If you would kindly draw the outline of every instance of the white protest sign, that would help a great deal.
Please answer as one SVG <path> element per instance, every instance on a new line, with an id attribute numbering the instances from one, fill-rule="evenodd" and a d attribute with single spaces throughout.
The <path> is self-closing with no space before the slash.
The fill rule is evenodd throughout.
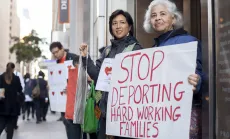
<path id="1" fill-rule="evenodd" d="M 67 86 L 67 82 L 66 75 L 67 69 L 66 64 L 53 64 L 55 65 L 50 65 L 48 68 L 48 75 L 49 93 L 49 97 L 51 109 L 53 111 L 61 112 L 65 112 L 66 108 L 66 103 L 67 97 L 64 91 L 64 88 L 65 90 Z"/>
<path id="2" fill-rule="evenodd" d="M 184 44 L 153 48 L 130 52 L 117 55 L 113 63 L 113 70 L 110 93 L 109 93 L 107 109 L 106 133 L 107 135 L 128 137 L 146 139 L 189 139 L 190 120 L 193 94 L 192 90 L 193 86 L 189 84 L 187 79 L 189 75 L 195 73 L 197 50 L 197 42 L 192 42 Z"/>
<path id="3" fill-rule="evenodd" d="M 112 63 L 114 59 L 108 58 L 106 58 L 106 60 L 105 58 L 101 67 L 99 75 L 96 86 L 96 90 L 104 91 L 109 92 L 110 90 L 109 91 L 111 84 L 112 68 Z"/>

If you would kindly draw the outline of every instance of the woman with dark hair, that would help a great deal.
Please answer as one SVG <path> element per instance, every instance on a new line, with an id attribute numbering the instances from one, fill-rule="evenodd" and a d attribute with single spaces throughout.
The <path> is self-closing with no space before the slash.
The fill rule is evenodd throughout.
<path id="1" fill-rule="evenodd" d="M 86 57 L 88 54 L 87 50 L 88 50 L 87 45 L 83 43 L 80 47 L 81 54 L 83 57 L 83 63 L 86 68 L 86 62 L 87 64 L 87 71 L 89 76 L 90 76 L 96 83 L 98 78 L 100 69 L 104 59 L 107 58 L 114 58 L 117 54 L 129 51 L 133 51 L 142 49 L 142 48 L 139 43 L 133 35 L 134 35 L 134 25 L 133 20 L 129 13 L 125 11 L 121 10 L 115 10 L 111 15 L 109 19 L 109 30 L 114 39 L 111 40 L 111 45 L 106 47 L 103 52 L 101 56 L 101 58 L 96 61 L 96 65 L 94 65 L 94 63 L 91 59 L 89 55 L 87 63 L 86 61 Z M 98 138 L 101 139 L 105 139 L 106 137 L 105 133 L 106 127 L 106 111 L 107 106 L 108 92 L 103 92 L 102 95 L 99 106 L 102 113 L 100 118 L 99 127 L 99 133 Z M 115 137 L 116 138 L 118 139 L 122 137 Z"/>
<path id="2" fill-rule="evenodd" d="M 19 77 L 13 74 L 15 66 L 13 63 L 8 63 L 7 65 L 6 72 L 5 72 L 1 75 L 0 76 L 0 88 L 2 92 L 1 91 L 0 100 L 0 135 L 4 129 L 7 128 L 7 139 L 12 139 L 13 137 L 14 128 L 15 124 L 19 111 L 20 108 L 18 104 L 19 104 L 21 100 L 20 96 L 23 96 L 22 89 L 22 88 Z"/>

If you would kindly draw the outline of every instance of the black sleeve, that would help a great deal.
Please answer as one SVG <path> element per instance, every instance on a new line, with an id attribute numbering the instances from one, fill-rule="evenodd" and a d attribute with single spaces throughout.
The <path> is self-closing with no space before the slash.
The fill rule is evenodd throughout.
<path id="1" fill-rule="evenodd" d="M 138 50 L 139 50 L 143 49 L 141 45 L 138 43 L 137 42 L 133 49 L 133 51 Z"/>
<path id="2" fill-rule="evenodd" d="M 45 97 L 48 98 L 48 90 L 49 92 L 47 85 L 48 87 L 48 84 L 46 80 L 45 82 L 45 87 L 46 85 L 45 93 Z"/>
<path id="3" fill-rule="evenodd" d="M 86 57 L 82 57 L 83 66 L 86 68 L 86 63 L 87 65 L 87 72 L 91 79 L 94 80 L 95 84 L 96 84 L 99 74 L 102 63 L 103 63 L 104 57 L 102 57 L 96 60 L 96 66 L 94 63 L 90 56 L 89 56 L 87 61 Z"/>
<path id="4" fill-rule="evenodd" d="M 69 57 L 68 56 L 67 60 L 73 60 L 78 56 L 76 54 L 72 53 L 68 53 Z"/>
<path id="5" fill-rule="evenodd" d="M 2 81 L 3 83 L 2 79 L 2 75 L 0 75 L 0 88 L 4 88 L 3 87 Z"/>
<path id="6" fill-rule="evenodd" d="M 32 83 L 32 88 L 34 89 L 36 87 L 37 83 L 37 79 L 31 79 Z"/>
<path id="7" fill-rule="evenodd" d="M 19 77 L 17 76 L 15 76 L 16 80 L 17 92 L 22 93 L 22 88 Z"/>

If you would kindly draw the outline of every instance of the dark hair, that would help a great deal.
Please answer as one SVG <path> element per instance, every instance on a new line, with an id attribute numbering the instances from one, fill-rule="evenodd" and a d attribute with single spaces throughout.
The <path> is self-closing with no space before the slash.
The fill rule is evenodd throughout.
<path id="1" fill-rule="evenodd" d="M 6 69 L 6 73 L 4 78 L 6 78 L 4 79 L 10 82 L 12 81 L 13 74 L 15 66 L 15 64 L 11 62 L 7 63 Z"/>
<path id="2" fill-rule="evenodd" d="M 24 77 L 24 79 L 26 79 L 30 78 L 30 73 L 26 73 Z"/>
<path id="3" fill-rule="evenodd" d="M 79 64 L 79 55 L 76 55 L 73 59 L 73 65 L 76 66 L 74 65 Z"/>
<path id="4" fill-rule="evenodd" d="M 112 23 L 113 19 L 119 15 L 122 15 L 126 18 L 127 22 L 131 28 L 129 32 L 129 35 L 133 36 L 134 32 L 134 26 L 133 28 L 134 24 L 133 20 L 131 16 L 128 12 L 121 10 L 117 9 L 119 10 L 114 11 L 111 15 L 109 19 L 109 30 L 111 35 L 114 36 L 114 34 L 112 32 Z"/>
<path id="5" fill-rule="evenodd" d="M 42 76 L 44 79 L 45 75 L 42 71 L 41 71 L 39 71 L 38 76 Z"/>
<path id="6" fill-rule="evenodd" d="M 54 42 L 50 44 L 50 50 L 51 52 L 53 48 L 55 48 L 62 49 L 63 47 L 63 45 L 59 42 Z"/>

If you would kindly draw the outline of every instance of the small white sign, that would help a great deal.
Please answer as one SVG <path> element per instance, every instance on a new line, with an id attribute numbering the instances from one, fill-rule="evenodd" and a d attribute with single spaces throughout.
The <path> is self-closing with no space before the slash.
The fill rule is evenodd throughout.
<path id="1" fill-rule="evenodd" d="M 105 58 L 101 67 L 99 75 L 96 86 L 96 90 L 98 90 L 108 92 L 110 91 L 111 82 L 112 72 L 112 63 L 114 59 L 108 58 L 106 58 L 106 60 Z"/>

